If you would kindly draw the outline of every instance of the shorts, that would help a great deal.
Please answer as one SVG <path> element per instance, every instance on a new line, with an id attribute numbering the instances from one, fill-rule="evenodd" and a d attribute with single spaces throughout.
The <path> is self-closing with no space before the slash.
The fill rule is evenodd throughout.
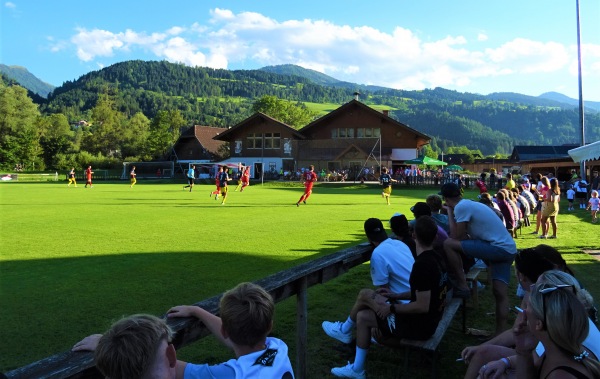
<path id="1" fill-rule="evenodd" d="M 194 178 L 188 178 L 188 183 L 189 185 L 193 185 L 194 183 Z"/>
<path id="2" fill-rule="evenodd" d="M 587 192 L 576 192 L 575 197 L 578 199 L 587 199 Z"/>
<path id="3" fill-rule="evenodd" d="M 575 199 L 568 199 L 568 203 L 571 204 L 573 204 L 574 200 Z"/>
<path id="4" fill-rule="evenodd" d="M 487 242 L 480 240 L 464 240 L 460 243 L 465 254 L 472 257 L 482 259 L 491 268 L 491 276 L 493 280 L 499 280 L 507 284 L 509 283 L 511 275 L 511 267 L 515 257 L 516 253 L 512 253 L 505 251 L 498 247 L 494 246 Z"/>
<path id="5" fill-rule="evenodd" d="M 377 317 L 378 328 L 381 332 L 382 336 L 387 337 L 391 337 L 399 339 L 402 338 L 406 338 L 416 340 L 427 340 L 434 334 L 437 328 L 437 324 L 434 328 L 427 328 L 433 330 L 426 330 L 422 324 L 418 319 L 418 315 L 402 314 L 390 314 L 388 317 L 384 318 Z"/>
<path id="6" fill-rule="evenodd" d="M 228 190 L 228 186 L 225 186 L 220 188 L 221 194 L 223 196 L 225 196 L 227 194 Z"/>
<path id="7" fill-rule="evenodd" d="M 392 189 L 392 187 L 390 186 L 386 187 L 384 187 L 382 192 L 387 195 L 391 195 Z"/>

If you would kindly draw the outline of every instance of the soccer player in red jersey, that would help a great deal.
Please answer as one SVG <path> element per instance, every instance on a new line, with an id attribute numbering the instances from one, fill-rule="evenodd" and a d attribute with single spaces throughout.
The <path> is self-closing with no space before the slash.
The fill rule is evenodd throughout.
<path id="1" fill-rule="evenodd" d="M 221 192 L 220 185 L 220 181 L 219 179 L 220 175 L 223 171 L 223 167 L 219 167 L 219 170 L 215 177 L 216 190 L 212 192 L 211 192 L 209 196 L 215 195 L 214 200 L 217 200 Z"/>
<path id="2" fill-rule="evenodd" d="M 84 188 L 87 188 L 88 184 L 90 185 L 90 188 L 93 188 L 92 182 L 92 178 L 93 170 L 92 172 L 92 167 L 91 165 L 85 170 L 86 182 Z"/>
<path id="3" fill-rule="evenodd" d="M 247 187 L 249 185 L 250 175 L 250 168 L 249 166 L 245 167 L 241 180 L 242 186 L 240 192 L 242 192 L 246 186 Z"/>
<path id="4" fill-rule="evenodd" d="M 296 204 L 298 208 L 301 201 L 306 205 L 306 201 L 312 192 L 313 185 L 317 180 L 317 175 L 314 171 L 314 166 L 310 164 L 309 170 L 304 172 L 302 176 L 304 180 L 305 190 L 304 194 L 301 197 Z"/>

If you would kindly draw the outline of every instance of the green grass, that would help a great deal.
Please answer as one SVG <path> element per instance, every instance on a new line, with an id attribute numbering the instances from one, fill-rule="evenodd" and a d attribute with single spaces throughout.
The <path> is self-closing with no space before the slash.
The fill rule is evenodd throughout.
<path id="1" fill-rule="evenodd" d="M 225 206 L 205 195 L 214 189 L 214 185 L 197 185 L 192 192 L 182 191 L 183 183 L 153 184 L 140 180 L 132 191 L 126 182 L 109 184 L 97 182 L 93 189 L 66 187 L 65 183 L 0 183 L 1 222 L 0 273 L 0 339 L 5 342 L 0 348 L 0 371 L 7 371 L 70 348 L 75 342 L 87 334 L 101 332 L 120 316 L 142 312 L 161 314 L 174 305 L 192 303 L 222 292 L 242 281 L 252 281 L 364 241 L 362 225 L 365 218 L 376 217 L 387 220 L 395 212 L 409 214 L 409 207 L 436 189 L 411 189 L 395 187 L 391 206 L 386 206 L 376 185 L 317 184 L 308 204 L 297 208 L 294 204 L 303 191 L 299 184 L 281 183 L 253 184 L 243 193 L 231 192 Z M 309 377 L 328 377 L 330 368 L 352 359 L 352 353 L 324 335 L 320 328 L 321 321 L 345 318 L 358 290 L 370 285 L 368 265 L 362 265 L 339 278 L 309 290 Z M 587 211 L 559 214 L 559 239 L 544 241 L 563 251 L 585 285 L 596 296 L 598 263 L 580 250 L 597 246 L 598 225 L 590 223 Z M 454 361 L 463 347 L 477 341 L 461 334 L 456 323 L 443 343 L 441 365 L 451 378 L 464 375 L 464 368 Z M 231 358 L 231 352 L 217 345 L 213 338 L 207 338 L 179 352 L 180 358 L 196 362 L 214 363 Z M 401 363 L 401 352 L 376 346 L 369 355 L 369 378 L 389 378 Z M 278 304 L 274 334 L 287 341 L 295 365 L 295 299 Z M 494 319 L 485 314 L 493 309 L 493 301 L 487 288 L 482 294 L 479 309 L 469 312 L 469 327 L 491 329 Z M 529 229 L 517 241 L 519 248 L 533 246 L 541 242 L 529 233 Z M 410 376 L 427 376 L 429 365 Z M 466 197 L 476 197 L 472 191 Z"/>

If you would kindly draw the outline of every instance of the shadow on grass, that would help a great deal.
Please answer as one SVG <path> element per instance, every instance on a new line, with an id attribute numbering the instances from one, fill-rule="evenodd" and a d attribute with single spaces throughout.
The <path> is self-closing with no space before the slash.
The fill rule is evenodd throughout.
<path id="1" fill-rule="evenodd" d="M 254 281 L 314 258 L 311 254 L 298 259 L 289 258 L 281 259 L 272 255 L 265 256 L 243 251 L 243 246 L 225 239 L 222 244 L 241 252 L 234 253 L 217 250 L 209 252 L 133 253 L 71 258 L 5 261 L 0 263 L 0 304 L 0 339 L 13 342 L 0 346 L 0 371 L 4 372 L 69 349 L 78 340 L 89 334 L 102 332 L 115 320 L 122 316 L 137 313 L 164 314 L 170 307 L 181 304 L 191 304 L 221 293 L 242 281 Z M 342 249 L 339 245 L 325 250 L 325 254 Z M 77 248 L 67 241 L 64 249 Z"/>

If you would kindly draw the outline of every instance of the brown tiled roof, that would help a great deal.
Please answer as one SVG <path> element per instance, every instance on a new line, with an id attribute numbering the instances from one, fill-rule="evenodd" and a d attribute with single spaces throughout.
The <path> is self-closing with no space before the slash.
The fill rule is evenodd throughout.
<path id="1" fill-rule="evenodd" d="M 227 143 L 212 139 L 219 134 L 224 132 L 228 130 L 228 128 L 215 127 L 195 125 L 193 129 L 194 129 L 194 134 L 202 146 L 208 151 L 213 154 L 218 154 L 218 151 L 221 146 Z M 187 134 L 185 133 L 181 136 L 183 137 Z M 192 127 L 188 130 L 191 131 Z"/>

